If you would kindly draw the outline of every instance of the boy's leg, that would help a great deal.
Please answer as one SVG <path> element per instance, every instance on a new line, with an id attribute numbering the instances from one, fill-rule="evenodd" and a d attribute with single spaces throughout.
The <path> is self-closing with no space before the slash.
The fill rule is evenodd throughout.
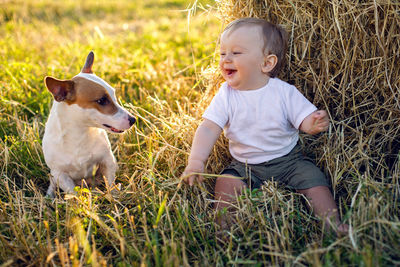
<path id="1" fill-rule="evenodd" d="M 230 203 L 235 202 L 236 196 L 241 194 L 242 190 L 247 187 L 246 183 L 245 183 L 239 178 L 235 176 L 228 174 L 223 174 L 223 176 L 217 178 L 214 190 L 216 203 L 215 202 L 215 207 L 217 211 L 219 211 L 225 208 L 229 209 Z M 221 227 L 223 229 L 227 229 L 229 226 L 228 218 L 231 217 L 229 214 L 219 214 L 219 218 L 218 218 L 217 222 Z"/>
<path id="2" fill-rule="evenodd" d="M 335 202 L 332 194 L 327 186 L 316 186 L 306 189 L 297 190 L 298 192 L 305 195 L 310 202 L 314 212 L 318 217 L 324 218 L 329 226 L 333 223 L 336 228 L 337 226 L 337 232 L 340 234 L 347 234 L 349 226 L 346 224 L 341 224 L 340 220 L 337 206 Z"/>

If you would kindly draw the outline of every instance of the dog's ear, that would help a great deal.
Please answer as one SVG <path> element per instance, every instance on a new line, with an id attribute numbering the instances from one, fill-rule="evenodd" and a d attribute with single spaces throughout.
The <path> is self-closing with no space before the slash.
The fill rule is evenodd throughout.
<path id="1" fill-rule="evenodd" d="M 47 76 L 46 78 L 45 76 L 45 82 L 46 86 L 48 89 L 53 95 L 55 100 L 59 102 L 64 101 L 72 101 L 74 98 L 75 93 L 74 86 L 74 82 L 71 80 L 59 80 L 55 78 Z"/>
<path id="2" fill-rule="evenodd" d="M 81 71 L 83 73 L 93 73 L 92 68 L 92 67 L 94 60 L 94 54 L 92 50 L 88 55 L 86 59 L 86 61 L 84 66 Z"/>

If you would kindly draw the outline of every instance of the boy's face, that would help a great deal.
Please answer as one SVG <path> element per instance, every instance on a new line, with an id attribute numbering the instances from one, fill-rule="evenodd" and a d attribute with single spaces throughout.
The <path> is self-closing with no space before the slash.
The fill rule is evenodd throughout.
<path id="1" fill-rule="evenodd" d="M 263 51 L 264 43 L 261 33 L 261 27 L 254 25 L 243 25 L 236 29 L 226 31 L 221 35 L 220 50 L 220 68 L 223 76 L 227 83 L 233 88 L 239 90 L 251 90 L 260 88 L 266 84 L 269 78 L 268 73 L 265 72 L 265 56 Z"/>

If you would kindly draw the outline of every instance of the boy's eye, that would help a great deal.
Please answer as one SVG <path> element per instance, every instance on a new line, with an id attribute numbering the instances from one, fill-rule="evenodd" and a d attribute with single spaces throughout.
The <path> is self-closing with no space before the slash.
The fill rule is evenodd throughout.
<path id="1" fill-rule="evenodd" d="M 238 55 L 242 53 L 240 52 L 233 52 L 234 55 Z"/>
<path id="2" fill-rule="evenodd" d="M 109 101 L 107 97 L 105 96 L 103 96 L 103 97 L 95 101 L 99 104 L 99 105 L 104 106 L 110 103 L 109 102 Z"/>
<path id="3" fill-rule="evenodd" d="M 223 53 L 220 53 L 220 56 L 225 56 L 227 54 Z"/>

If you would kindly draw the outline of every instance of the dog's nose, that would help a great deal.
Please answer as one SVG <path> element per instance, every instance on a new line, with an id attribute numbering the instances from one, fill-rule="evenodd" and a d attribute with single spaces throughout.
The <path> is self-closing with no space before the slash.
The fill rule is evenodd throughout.
<path id="1" fill-rule="evenodd" d="M 130 118 L 128 118 L 130 126 L 132 126 L 136 121 L 135 117 L 131 116 L 128 117 Z"/>

